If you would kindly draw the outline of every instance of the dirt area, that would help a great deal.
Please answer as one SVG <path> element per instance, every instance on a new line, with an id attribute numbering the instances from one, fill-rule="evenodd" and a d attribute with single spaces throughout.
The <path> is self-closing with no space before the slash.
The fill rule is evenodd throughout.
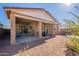
<path id="1" fill-rule="evenodd" d="M 66 49 L 65 44 L 65 42 L 67 38 L 65 36 L 57 35 L 54 37 L 50 38 L 46 40 L 41 39 L 41 40 L 34 41 L 29 43 L 25 43 L 13 46 L 9 46 L 1 48 L 0 49 L 0 55 L 15 55 L 26 56 L 30 55 L 31 56 L 65 56 L 66 54 L 67 47 Z"/>
<path id="2" fill-rule="evenodd" d="M 25 55 L 38 56 L 64 56 L 65 54 L 66 49 L 67 50 L 65 46 L 65 44 L 66 38 L 63 36 L 57 35 L 56 37 L 46 40 L 45 43 L 30 49 L 29 50 L 19 51 L 19 53 L 15 55 Z"/>

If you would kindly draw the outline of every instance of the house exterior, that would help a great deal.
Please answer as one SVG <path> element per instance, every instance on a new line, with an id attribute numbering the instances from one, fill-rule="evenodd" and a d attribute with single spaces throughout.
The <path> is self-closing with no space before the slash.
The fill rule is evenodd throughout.
<path id="1" fill-rule="evenodd" d="M 29 35 L 32 36 L 30 35 L 37 36 L 38 38 L 42 38 L 43 36 L 43 32 L 46 33 L 48 34 L 46 35 L 53 35 L 57 33 L 58 33 L 59 27 L 59 23 L 53 18 L 55 17 L 52 17 L 50 13 L 44 9 L 42 8 L 24 8 L 10 7 L 4 7 L 5 12 L 7 16 L 10 21 L 11 26 L 10 30 L 11 28 L 11 37 L 10 41 L 11 45 L 15 45 L 16 43 L 17 32 L 18 33 L 25 34 L 28 34 L 25 36 Z"/>

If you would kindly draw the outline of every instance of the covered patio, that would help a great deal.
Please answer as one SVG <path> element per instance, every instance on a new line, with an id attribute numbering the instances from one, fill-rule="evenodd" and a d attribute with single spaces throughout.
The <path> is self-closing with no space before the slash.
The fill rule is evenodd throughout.
<path id="1" fill-rule="evenodd" d="M 47 38 L 48 36 L 52 36 L 53 31 L 50 30 L 53 28 L 50 26 L 51 24 L 42 22 L 39 24 L 39 21 L 34 21 L 34 20 L 24 19 L 24 18 L 19 18 L 19 17 L 16 17 L 16 44 L 20 44 L 20 43 L 28 43 L 36 40 L 44 39 Z M 39 31 L 39 28 L 41 30 L 41 32 Z M 42 28 L 40 28 L 41 26 Z M 43 32 L 45 32 L 44 34 Z M 51 31 L 51 32 L 50 31 Z M 46 33 L 46 34 L 45 33 Z"/>
<path id="2" fill-rule="evenodd" d="M 4 9 L 8 18 L 9 20 L 10 18 L 10 25 L 11 23 L 10 27 L 11 25 L 10 32 L 11 32 L 10 39 L 10 44 L 12 45 L 16 45 L 18 41 L 19 42 L 25 42 L 26 41 L 27 42 L 35 40 L 42 39 L 44 35 L 45 36 L 47 36 L 54 35 L 57 31 L 58 33 L 58 25 L 54 19 L 55 18 L 52 18 L 48 12 L 43 9 L 39 8 L 17 8 L 5 7 Z"/>

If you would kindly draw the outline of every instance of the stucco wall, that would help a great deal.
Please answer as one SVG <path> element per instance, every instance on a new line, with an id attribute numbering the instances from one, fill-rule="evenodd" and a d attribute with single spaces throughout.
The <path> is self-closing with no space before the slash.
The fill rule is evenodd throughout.
<path id="1" fill-rule="evenodd" d="M 46 20 L 50 21 L 54 21 L 51 16 L 48 15 L 44 10 L 36 9 L 12 9 L 12 11 L 16 12 L 27 15 L 40 18 Z"/>

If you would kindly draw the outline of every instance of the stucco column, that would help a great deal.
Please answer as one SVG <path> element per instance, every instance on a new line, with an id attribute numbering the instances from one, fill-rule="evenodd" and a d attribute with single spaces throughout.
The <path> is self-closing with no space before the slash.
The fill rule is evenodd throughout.
<path id="1" fill-rule="evenodd" d="M 51 26 L 50 24 L 49 27 L 49 34 L 51 34 L 51 28 L 50 30 Z"/>
<path id="2" fill-rule="evenodd" d="M 54 24 L 54 35 L 56 35 L 56 29 L 57 31 L 56 27 L 56 24 Z"/>
<path id="3" fill-rule="evenodd" d="M 52 33 L 51 30 L 52 32 L 51 27 L 51 23 L 49 26 L 50 35 Z"/>
<path id="4" fill-rule="evenodd" d="M 50 28 L 52 28 L 50 23 L 49 25 L 49 34 L 52 34 L 52 29 Z"/>
<path id="5" fill-rule="evenodd" d="M 37 28 L 36 22 L 32 22 L 33 32 L 34 36 L 37 36 L 36 29 L 37 31 L 36 27 Z"/>
<path id="6" fill-rule="evenodd" d="M 51 33 L 53 36 L 53 27 L 51 23 Z"/>
<path id="7" fill-rule="evenodd" d="M 50 25 L 48 23 L 47 27 L 48 26 L 47 30 L 48 28 L 48 34 L 50 34 Z"/>
<path id="8" fill-rule="evenodd" d="M 57 33 L 59 33 L 59 26 L 57 24 Z"/>
<path id="9" fill-rule="evenodd" d="M 42 38 L 42 22 L 38 22 L 38 34 L 39 38 Z"/>
<path id="10" fill-rule="evenodd" d="M 15 17 L 13 13 L 12 14 L 11 12 L 10 17 L 11 28 L 10 32 L 11 30 L 11 34 L 10 37 L 11 35 L 10 43 L 11 45 L 15 45 L 16 43 L 16 21 Z"/>
<path id="11" fill-rule="evenodd" d="M 51 26 L 51 32 L 53 36 L 53 23 Z"/>
<path id="12" fill-rule="evenodd" d="M 52 33 L 54 36 L 54 24 L 52 24 Z"/>

